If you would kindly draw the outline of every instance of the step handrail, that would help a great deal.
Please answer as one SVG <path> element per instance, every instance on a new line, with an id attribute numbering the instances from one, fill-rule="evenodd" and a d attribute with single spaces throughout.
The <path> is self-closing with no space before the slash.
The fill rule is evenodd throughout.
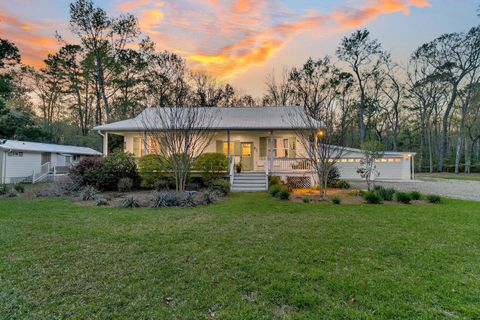
<path id="1" fill-rule="evenodd" d="M 32 183 L 35 183 L 42 180 L 44 178 L 50 173 L 51 164 L 50 162 L 46 162 L 46 163 L 40 166 L 38 170 L 33 170 L 32 179 Z"/>

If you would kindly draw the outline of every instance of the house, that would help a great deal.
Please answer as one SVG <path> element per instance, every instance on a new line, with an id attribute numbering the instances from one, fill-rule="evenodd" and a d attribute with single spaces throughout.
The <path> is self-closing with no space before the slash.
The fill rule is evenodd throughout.
<path id="1" fill-rule="evenodd" d="M 101 153 L 90 148 L 73 146 L 10 140 L 9 140 L 0 140 L 0 183 L 39 182 L 45 180 L 50 176 L 57 175 L 66 174 L 70 166 L 84 157 L 93 156 L 101 156 Z"/>
<path id="2" fill-rule="evenodd" d="M 306 116 L 301 107 L 258 107 L 242 108 L 201 108 L 201 112 L 214 113 L 217 120 L 208 127 L 213 133 L 212 142 L 207 147 L 205 152 L 221 152 L 231 159 L 230 177 L 233 190 L 244 191 L 266 190 L 267 186 L 268 175 L 280 175 L 284 180 L 292 179 L 309 186 L 316 183 L 316 178 L 306 158 L 306 152 L 298 138 L 298 130 L 304 130 L 311 129 L 311 123 L 307 126 L 293 118 Z M 124 150 L 138 157 L 154 152 L 154 148 L 149 140 L 149 130 L 162 130 L 160 123 L 156 128 L 146 124 L 145 119 L 154 120 L 158 112 L 164 112 L 156 108 L 148 108 L 135 118 L 95 127 L 104 138 L 104 151 L 108 145 L 108 136 L 112 134 L 124 136 Z M 413 178 L 413 161 L 414 153 L 392 152 L 385 152 L 385 156 L 377 164 L 382 179 L 395 180 L 409 180 Z M 356 171 L 362 156 L 361 149 L 345 148 L 342 157 L 337 165 L 342 177 L 346 179 L 361 179 Z M 233 168 L 236 163 L 242 163 L 242 174 L 237 174 Z M 322 130 L 322 123 L 316 122 L 318 129 Z"/>

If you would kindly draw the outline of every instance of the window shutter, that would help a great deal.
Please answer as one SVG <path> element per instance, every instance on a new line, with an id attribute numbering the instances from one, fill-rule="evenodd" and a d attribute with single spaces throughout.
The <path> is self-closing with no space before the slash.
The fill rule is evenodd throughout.
<path id="1" fill-rule="evenodd" d="M 289 140 L 289 157 L 292 158 L 296 158 L 296 137 L 290 137 Z"/>
<path id="2" fill-rule="evenodd" d="M 268 146 L 267 148 L 268 140 L 266 137 L 260 137 L 260 157 L 267 157 L 267 152 Z"/>
<path id="3" fill-rule="evenodd" d="M 219 153 L 223 153 L 221 154 L 225 153 L 223 151 L 223 146 L 224 142 L 222 141 L 218 141 L 217 139 L 216 144 L 216 152 Z"/>
<path id="4" fill-rule="evenodd" d="M 234 155 L 237 156 L 241 156 L 241 142 L 239 141 L 234 141 Z"/>

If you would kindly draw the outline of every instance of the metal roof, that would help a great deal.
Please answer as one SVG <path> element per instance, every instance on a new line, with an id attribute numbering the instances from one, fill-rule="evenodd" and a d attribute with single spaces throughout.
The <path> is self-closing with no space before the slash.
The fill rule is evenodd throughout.
<path id="1" fill-rule="evenodd" d="M 48 152 L 66 154 L 72 154 L 98 156 L 103 154 L 91 148 L 74 146 L 42 143 L 21 141 L 11 140 L 0 140 L 0 149 L 7 150 L 23 151 L 38 152 Z"/>
<path id="2" fill-rule="evenodd" d="M 213 130 L 286 130 L 308 128 L 311 123 L 315 123 L 319 129 L 323 127 L 320 122 L 312 119 L 307 127 L 303 118 L 305 114 L 302 107 L 294 106 L 282 106 L 280 107 L 243 107 L 219 108 L 213 107 L 209 108 L 205 107 L 200 108 L 202 112 L 207 113 L 202 116 L 208 120 L 210 116 L 214 118 L 213 124 L 207 127 Z M 162 130 L 160 121 L 151 121 L 158 117 L 159 112 L 165 112 L 166 114 L 174 108 L 148 108 L 135 118 L 127 120 L 112 123 L 95 127 L 93 130 L 102 131 L 129 131 Z M 152 127 L 151 123 L 156 123 L 156 127 Z"/>

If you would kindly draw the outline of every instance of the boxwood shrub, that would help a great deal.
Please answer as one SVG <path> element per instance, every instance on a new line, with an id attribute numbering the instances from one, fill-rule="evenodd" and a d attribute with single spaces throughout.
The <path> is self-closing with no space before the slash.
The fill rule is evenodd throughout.
<path id="1" fill-rule="evenodd" d="M 410 204 L 412 200 L 410 193 L 402 192 L 397 192 L 395 195 L 397 201 L 404 204 Z"/>
<path id="2" fill-rule="evenodd" d="M 195 161 L 194 165 L 194 169 L 198 171 L 202 177 L 206 185 L 211 181 L 224 177 L 227 173 L 229 169 L 229 161 L 227 157 L 222 153 L 204 153 L 198 157 Z"/>
<path id="3" fill-rule="evenodd" d="M 369 204 L 379 204 L 383 203 L 383 199 L 381 195 L 377 192 L 375 191 L 371 191 L 369 192 L 365 192 L 363 196 L 365 201 Z"/>

